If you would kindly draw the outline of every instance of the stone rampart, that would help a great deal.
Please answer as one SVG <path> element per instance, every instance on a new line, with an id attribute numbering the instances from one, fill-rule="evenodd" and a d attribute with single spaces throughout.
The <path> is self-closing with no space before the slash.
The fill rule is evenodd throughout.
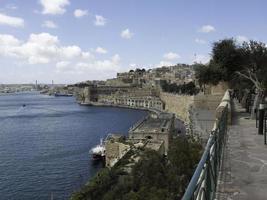
<path id="1" fill-rule="evenodd" d="M 161 92 L 160 95 L 161 100 L 165 103 L 165 111 L 173 113 L 177 116 L 176 117 L 183 121 L 187 123 L 189 123 L 190 119 L 189 115 L 190 106 L 192 105 L 193 101 L 193 96 L 183 95 L 178 95 L 169 93 Z"/>
<path id="2" fill-rule="evenodd" d="M 203 94 L 199 94 L 193 97 L 194 107 L 198 109 L 212 110 L 216 110 L 216 109 L 220 103 L 223 96 L 223 94 L 221 95 L 214 95 L 208 94 L 210 95 Z"/>
<path id="3" fill-rule="evenodd" d="M 112 167 L 130 150 L 130 146 L 122 143 L 118 142 L 107 141 L 105 145 L 106 153 L 105 158 L 106 156 L 106 167 Z"/>

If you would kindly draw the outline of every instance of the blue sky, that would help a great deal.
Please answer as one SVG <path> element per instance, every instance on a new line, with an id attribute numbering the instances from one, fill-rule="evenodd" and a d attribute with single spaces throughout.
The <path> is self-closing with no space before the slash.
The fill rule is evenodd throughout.
<path id="1" fill-rule="evenodd" d="M 208 62 L 212 42 L 228 37 L 234 37 L 239 42 L 251 39 L 267 42 L 267 15 L 266 10 L 267 2 L 263 0 L 223 0 L 198 0 L 104 0 L 0 0 L 0 83 L 30 83 L 36 80 L 49 84 L 53 79 L 55 83 L 71 83 L 86 80 L 111 78 L 115 76 L 117 71 L 126 71 L 134 67 L 148 68 L 179 63 Z"/>

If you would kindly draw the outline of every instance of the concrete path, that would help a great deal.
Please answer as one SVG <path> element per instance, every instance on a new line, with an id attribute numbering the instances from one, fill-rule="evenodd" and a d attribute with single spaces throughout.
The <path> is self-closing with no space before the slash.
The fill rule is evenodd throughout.
<path id="1" fill-rule="evenodd" d="M 234 104 L 235 112 L 234 111 L 233 125 L 229 127 L 227 143 L 224 155 L 222 170 L 220 173 L 220 179 L 218 187 L 216 199 L 221 200 L 267 200 L 267 145 L 264 145 L 263 135 L 258 135 L 255 125 L 255 120 L 249 120 L 249 114 L 245 113 L 245 110 L 241 108 L 239 104 L 235 102 Z"/>

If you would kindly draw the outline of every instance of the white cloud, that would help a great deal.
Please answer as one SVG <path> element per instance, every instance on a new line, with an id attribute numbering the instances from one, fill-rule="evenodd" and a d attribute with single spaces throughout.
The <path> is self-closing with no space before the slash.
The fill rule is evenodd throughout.
<path id="1" fill-rule="evenodd" d="M 206 33 L 214 32 L 216 30 L 215 27 L 214 27 L 211 25 L 206 25 L 202 26 L 199 30 L 199 32 Z"/>
<path id="2" fill-rule="evenodd" d="M 9 16 L 4 14 L 0 13 L 0 25 L 6 25 L 16 27 L 24 27 L 24 19 L 16 17 Z"/>
<path id="3" fill-rule="evenodd" d="M 238 44 L 241 44 L 245 42 L 248 42 L 249 40 L 246 36 L 242 36 L 240 35 L 236 37 L 236 40 Z"/>
<path id="4" fill-rule="evenodd" d="M 50 35 L 49 33 L 42 33 L 38 34 L 31 34 L 29 37 L 28 41 L 23 43 L 15 48 L 14 47 L 14 51 L 15 55 L 21 59 L 25 59 L 30 64 L 44 64 L 49 63 L 54 59 L 56 59 L 58 50 L 59 41 L 57 36 Z"/>
<path id="5" fill-rule="evenodd" d="M 107 50 L 101 47 L 97 47 L 95 51 L 97 53 L 102 54 L 106 54 L 107 52 Z"/>
<path id="6" fill-rule="evenodd" d="M 207 63 L 210 61 L 210 56 L 208 55 L 196 54 L 194 57 L 194 59 L 192 55 L 193 61 L 193 62 L 206 64 Z"/>
<path id="7" fill-rule="evenodd" d="M 163 55 L 163 57 L 164 59 L 171 60 L 179 59 L 181 56 L 179 54 L 171 52 L 169 52 Z"/>
<path id="8" fill-rule="evenodd" d="M 11 58 L 10 62 L 19 63 L 27 68 L 27 65 L 39 65 L 37 66 L 45 65 L 54 66 L 54 72 L 68 74 L 75 74 L 80 76 L 101 79 L 105 78 L 109 78 L 116 75 L 116 72 L 121 70 L 120 62 L 121 60 L 120 56 L 117 54 L 111 57 L 103 59 L 96 59 L 94 55 L 91 52 L 82 50 L 79 46 L 75 45 L 64 46 L 60 42 L 57 36 L 46 33 L 41 33 L 37 34 L 30 34 L 29 38 L 25 41 L 21 41 L 12 35 L 0 35 L 0 57 L 7 58 Z M 102 47 L 102 52 L 104 50 Z"/>
<path id="9" fill-rule="evenodd" d="M 88 51 L 85 52 L 82 52 L 81 55 L 83 59 L 93 59 L 94 57 L 95 56 Z"/>
<path id="10" fill-rule="evenodd" d="M 196 43 L 201 44 L 206 44 L 207 42 L 206 41 L 202 39 L 196 38 L 195 41 Z"/>
<path id="11" fill-rule="evenodd" d="M 115 54 L 111 59 L 114 64 L 118 64 L 119 63 L 121 59 L 119 55 L 117 54 Z"/>
<path id="12" fill-rule="evenodd" d="M 21 42 L 12 35 L 0 35 L 1 40 L 0 41 L 8 39 L 9 42 L 4 45 L 0 47 L 0 54 L 3 55 L 13 56 L 20 59 L 25 60 L 30 64 L 44 64 L 59 60 L 60 59 L 66 60 L 77 59 L 91 59 L 90 52 L 82 51 L 81 48 L 75 45 L 69 46 L 61 46 L 57 36 L 54 36 L 48 33 L 41 33 L 39 34 L 31 34 L 26 42 Z"/>
<path id="13" fill-rule="evenodd" d="M 96 26 L 104 26 L 105 25 L 107 20 L 105 20 L 107 19 L 100 15 L 95 15 L 95 22 L 94 22 Z"/>
<path id="14" fill-rule="evenodd" d="M 129 66 L 132 70 L 133 69 L 137 68 L 137 64 L 135 63 L 130 63 Z"/>
<path id="15" fill-rule="evenodd" d="M 20 42 L 18 39 L 11 35 L 3 34 L 2 36 L 0 33 L 0 55 L 7 56 L 15 56 L 17 55 L 13 52 L 14 48 L 15 48 L 21 44 L 21 40 Z"/>
<path id="16" fill-rule="evenodd" d="M 80 18 L 84 16 L 88 15 L 88 11 L 86 10 L 77 9 L 74 11 L 74 15 L 76 18 Z"/>
<path id="17" fill-rule="evenodd" d="M 0 36 L 0 46 L 16 46 L 20 44 L 22 42 L 20 41 L 12 35 L 2 34 Z"/>
<path id="18" fill-rule="evenodd" d="M 131 39 L 132 38 L 134 34 L 128 29 L 126 29 L 121 32 L 121 37 L 125 39 Z"/>
<path id="19" fill-rule="evenodd" d="M 71 59 L 79 57 L 81 57 L 82 53 L 82 52 L 81 48 L 75 45 L 70 46 L 63 47 L 60 49 L 60 53 L 61 57 L 63 57 L 65 59 Z"/>
<path id="20" fill-rule="evenodd" d="M 90 72 L 90 70 L 103 71 L 112 71 L 117 72 L 120 68 L 120 66 L 119 66 L 121 58 L 120 57 L 118 54 L 115 54 L 115 55 L 108 59 L 102 60 L 93 60 L 90 62 L 79 62 L 74 66 L 75 70 L 86 72 L 86 71 Z"/>
<path id="21" fill-rule="evenodd" d="M 156 67 L 169 66 L 171 66 L 175 64 L 169 61 L 163 61 L 165 60 L 161 61 L 159 61 L 161 62 L 154 66 Z"/>
<path id="22" fill-rule="evenodd" d="M 65 70 L 69 67 L 70 63 L 69 61 L 61 61 L 56 63 L 56 67 L 59 71 L 64 70 Z"/>
<path id="23" fill-rule="evenodd" d="M 44 21 L 44 23 L 42 25 L 42 27 L 50 28 L 54 29 L 58 27 L 57 26 L 54 22 L 50 20 L 48 20 Z"/>
<path id="24" fill-rule="evenodd" d="M 52 14 L 50 15 L 64 14 L 66 11 L 65 7 L 70 4 L 69 0 L 40 0 L 40 2 L 43 7 L 42 14 Z"/>

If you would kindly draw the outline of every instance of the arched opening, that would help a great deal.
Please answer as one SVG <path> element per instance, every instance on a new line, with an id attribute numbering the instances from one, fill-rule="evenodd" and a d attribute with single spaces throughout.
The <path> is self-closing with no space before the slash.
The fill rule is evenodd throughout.
<path id="1" fill-rule="evenodd" d="M 149 135 L 149 136 L 144 137 L 147 139 L 153 139 L 153 137 Z"/>

